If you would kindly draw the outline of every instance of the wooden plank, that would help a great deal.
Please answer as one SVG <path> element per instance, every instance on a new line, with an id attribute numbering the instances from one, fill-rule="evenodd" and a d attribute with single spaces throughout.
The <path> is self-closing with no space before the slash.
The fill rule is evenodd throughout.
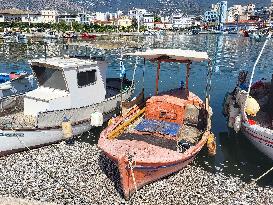
<path id="1" fill-rule="evenodd" d="M 130 119 L 127 121 L 120 125 L 111 132 L 109 133 L 108 137 L 109 139 L 113 139 L 120 135 L 126 128 L 130 125 L 140 116 L 145 112 L 145 107 L 141 110 Z"/>

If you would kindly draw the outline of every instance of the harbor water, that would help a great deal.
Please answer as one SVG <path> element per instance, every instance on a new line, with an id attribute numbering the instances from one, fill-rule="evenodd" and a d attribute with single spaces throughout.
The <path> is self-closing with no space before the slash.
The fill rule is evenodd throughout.
<path id="1" fill-rule="evenodd" d="M 201 167 L 210 172 L 220 172 L 226 175 L 236 176 L 247 182 L 261 175 L 273 165 L 273 162 L 260 152 L 241 134 L 236 134 L 231 130 L 228 129 L 226 120 L 222 113 L 222 105 L 226 92 L 232 91 L 236 83 L 238 74 L 242 70 L 251 71 L 255 61 L 263 45 L 263 42 L 255 42 L 250 39 L 235 35 L 198 35 L 192 36 L 173 34 L 174 35 L 135 37 L 102 37 L 92 41 L 80 43 L 89 44 L 92 48 L 83 47 L 82 49 L 73 50 L 73 48 L 65 49 L 63 40 L 52 42 L 47 42 L 46 50 L 42 40 L 35 40 L 22 43 L 12 43 L 6 44 L 0 41 L 0 72 L 7 72 L 17 70 L 23 70 L 30 71 L 28 60 L 40 57 L 45 57 L 45 50 L 47 57 L 72 53 L 77 54 L 78 52 L 101 56 L 105 56 L 109 64 L 108 76 L 114 77 L 118 77 L 120 72 L 119 63 L 119 59 L 122 54 L 136 50 L 141 50 L 151 48 L 175 48 L 188 49 L 208 52 L 209 56 L 213 63 L 213 69 L 211 94 L 211 106 L 213 110 L 212 128 L 217 140 L 217 156 L 208 158 L 206 153 L 202 152 L 198 155 L 195 165 Z M 136 65 L 136 95 L 144 87 L 146 96 L 152 96 L 155 92 L 155 69 L 157 67 L 148 61 L 145 66 L 145 74 L 144 85 L 142 77 L 143 67 L 143 59 L 132 57 L 123 57 L 127 77 L 131 80 Z M 159 90 L 162 91 L 177 87 L 181 85 L 181 81 L 185 81 L 185 65 L 175 63 L 167 64 L 163 63 L 161 67 Z M 193 63 L 191 67 L 190 76 L 190 89 L 195 93 L 204 99 L 206 82 L 207 68 L 207 63 L 197 64 Z M 272 50 L 273 42 L 269 41 L 259 63 L 255 74 L 254 81 L 263 78 L 270 80 L 273 73 L 273 54 Z M 79 140 L 92 144 L 96 144 L 102 127 L 84 134 Z M 273 185 L 273 174 L 271 173 L 258 182 L 262 186 Z M 118 48 L 107 48 L 103 45 L 101 50 L 98 45 L 108 44 L 106 42 L 115 42 L 122 45 Z"/>

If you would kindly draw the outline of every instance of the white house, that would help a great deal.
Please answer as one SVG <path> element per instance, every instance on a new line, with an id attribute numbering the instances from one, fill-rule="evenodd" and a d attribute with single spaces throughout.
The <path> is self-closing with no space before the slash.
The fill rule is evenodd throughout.
<path id="1" fill-rule="evenodd" d="M 128 15 L 131 19 L 137 19 L 138 23 L 139 21 L 139 26 L 143 25 L 144 21 L 144 14 L 148 13 L 146 9 L 143 9 L 136 8 L 129 10 Z"/>
<path id="2" fill-rule="evenodd" d="M 17 9 L 3 9 L 5 10 L 0 10 L 0 22 L 16 22 L 33 23 L 41 23 L 42 21 L 41 14 L 37 13 L 34 13 L 30 11 L 21 10 Z"/>
<path id="3" fill-rule="evenodd" d="M 57 11 L 53 10 L 41 10 L 42 22 L 43 23 L 55 23 L 57 22 L 57 18 L 58 14 Z"/>
<path id="4" fill-rule="evenodd" d="M 180 14 L 177 15 L 173 15 L 171 19 L 172 19 L 173 28 L 178 29 L 183 28 L 187 28 L 193 26 L 194 21 L 192 17 L 193 16 L 185 17 Z"/>
<path id="5" fill-rule="evenodd" d="M 134 8 L 136 9 L 129 10 L 128 15 L 130 18 L 136 18 L 136 20 L 139 16 L 139 18 L 143 18 L 143 15 L 147 13 L 147 10 L 146 9 L 142 9 Z"/>
<path id="6" fill-rule="evenodd" d="M 33 13 L 29 14 L 23 14 L 21 15 L 22 21 L 22 22 L 27 23 L 42 23 L 42 18 L 41 14 L 38 14 Z"/>
<path id="7" fill-rule="evenodd" d="M 63 22 L 61 21 L 68 23 L 76 22 L 80 22 L 80 18 L 77 14 L 73 14 L 63 13 L 65 14 L 58 15 L 58 22 Z"/>
<path id="8" fill-rule="evenodd" d="M 80 19 L 78 19 L 80 23 L 85 24 L 90 24 L 91 20 L 91 15 L 90 15 L 86 13 L 78 13 L 78 18 Z"/>
<path id="9" fill-rule="evenodd" d="M 143 15 L 143 25 L 148 29 L 154 29 L 154 14 L 150 13 L 147 13 Z"/>

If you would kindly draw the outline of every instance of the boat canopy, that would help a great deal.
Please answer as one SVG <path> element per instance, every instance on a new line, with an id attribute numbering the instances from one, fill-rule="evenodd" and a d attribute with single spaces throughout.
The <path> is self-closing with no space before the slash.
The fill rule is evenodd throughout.
<path id="1" fill-rule="evenodd" d="M 192 50 L 172 49 L 150 49 L 143 52 L 128 53 L 125 55 L 130 56 L 139 56 L 151 61 L 174 62 L 180 62 L 185 63 L 190 61 L 191 62 L 196 62 L 209 61 L 209 58 L 207 52 L 200 52 Z"/>

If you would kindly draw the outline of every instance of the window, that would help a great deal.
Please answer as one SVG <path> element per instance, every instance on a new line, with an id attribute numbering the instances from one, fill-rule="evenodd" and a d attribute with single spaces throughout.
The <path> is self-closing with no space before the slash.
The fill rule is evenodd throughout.
<path id="1" fill-rule="evenodd" d="M 97 78 L 96 74 L 96 70 L 90 70 L 92 71 L 80 72 L 77 74 L 78 86 L 83 87 L 83 86 L 87 86 L 91 84 L 94 84 L 96 82 Z"/>
<path id="2" fill-rule="evenodd" d="M 61 70 L 48 68 L 37 66 L 33 66 L 32 69 L 36 76 L 40 86 L 48 87 L 63 90 L 67 90 L 67 89 L 64 77 L 63 78 L 62 72 Z"/>

